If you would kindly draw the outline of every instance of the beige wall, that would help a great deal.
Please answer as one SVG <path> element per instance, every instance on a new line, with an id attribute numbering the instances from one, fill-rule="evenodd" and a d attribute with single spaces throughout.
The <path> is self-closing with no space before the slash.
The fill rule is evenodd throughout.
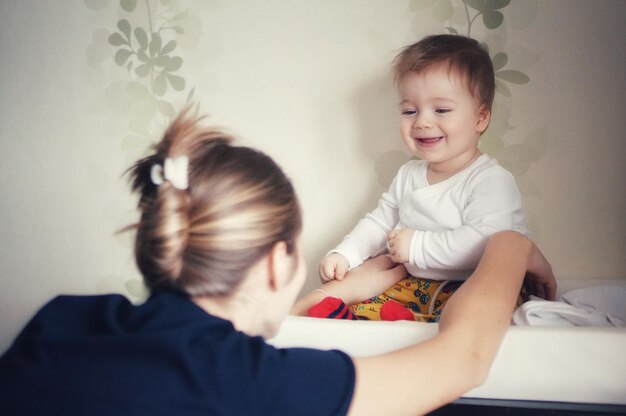
<path id="1" fill-rule="evenodd" d="M 171 24 L 182 27 L 183 35 L 167 29 L 162 37 L 178 40 L 173 54 L 183 58 L 183 66 L 173 73 L 186 79 L 182 92 L 169 87 L 163 98 L 180 108 L 190 91 L 210 118 L 275 157 L 292 177 L 301 195 L 305 218 L 304 242 L 309 262 L 309 288 L 317 286 L 316 263 L 375 202 L 405 158 L 397 131 L 395 95 L 388 71 L 389 63 L 399 48 L 423 36 L 453 27 L 466 34 L 466 19 L 461 0 L 424 1 L 343 0 L 309 1 L 277 0 L 263 1 L 171 1 L 189 12 Z M 137 132 L 157 137 L 167 118 L 150 116 L 149 106 L 139 106 L 140 92 L 128 93 L 127 83 L 138 76 L 112 62 L 116 49 L 106 41 L 120 19 L 127 19 L 134 26 L 147 27 L 148 16 L 141 1 L 133 12 L 121 11 L 118 1 L 50 2 L 0 0 L 0 139 L 3 147 L 0 153 L 0 352 L 40 304 L 57 293 L 124 292 L 136 300 L 139 293 L 129 236 L 112 236 L 116 230 L 134 220 L 134 202 L 119 175 L 150 143 Z M 470 34 L 487 42 L 493 53 L 504 52 L 508 55 L 507 67 L 529 76 L 529 84 L 508 84 L 510 97 L 498 93 L 493 121 L 483 147 L 514 172 L 525 196 L 525 205 L 534 236 L 551 260 L 560 279 L 593 278 L 626 278 L 626 167 L 626 120 L 622 112 L 626 105 L 626 1 L 515 0 L 502 11 L 505 23 L 491 31 L 477 18 Z M 158 6 L 169 17 L 175 16 L 159 2 L 151 1 L 153 17 Z"/>

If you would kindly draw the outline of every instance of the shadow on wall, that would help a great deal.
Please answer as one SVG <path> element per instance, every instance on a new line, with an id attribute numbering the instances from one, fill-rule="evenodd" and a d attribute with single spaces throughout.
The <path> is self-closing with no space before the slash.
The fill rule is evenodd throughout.
<path id="1" fill-rule="evenodd" d="M 350 199 L 350 211 L 340 213 L 342 217 L 337 227 L 329 227 L 323 231 L 323 237 L 316 241 L 306 242 L 311 251 L 309 277 L 302 293 L 319 285 L 317 277 L 317 263 L 331 249 L 336 246 L 366 213 L 376 208 L 380 195 L 388 189 L 397 171 L 409 158 L 403 151 L 403 146 L 398 130 L 398 111 L 396 91 L 390 74 L 382 73 L 355 88 L 351 95 L 351 106 L 354 112 L 354 119 L 358 127 L 355 138 L 351 138 L 354 144 L 351 148 L 357 150 L 348 157 L 355 159 L 361 158 L 366 169 L 370 169 L 375 174 L 362 177 L 355 176 L 353 181 L 362 181 L 358 187 L 364 190 L 357 195 L 345 193 Z M 350 175 L 347 171 L 341 175 Z"/>
<path id="2" fill-rule="evenodd" d="M 357 117 L 359 121 L 360 130 L 359 134 L 364 155 L 369 161 L 376 173 L 377 183 L 371 183 L 371 191 L 365 203 L 369 210 L 373 209 L 376 205 L 381 193 L 388 189 L 400 166 L 406 162 L 409 158 L 404 149 L 400 136 L 398 123 L 399 115 L 396 89 L 391 78 L 391 74 L 380 76 L 363 85 L 354 94 L 354 107 L 357 112 Z"/>

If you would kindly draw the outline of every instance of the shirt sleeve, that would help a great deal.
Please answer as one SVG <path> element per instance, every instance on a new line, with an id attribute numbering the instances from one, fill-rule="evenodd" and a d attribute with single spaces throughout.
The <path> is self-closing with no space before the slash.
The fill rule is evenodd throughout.
<path id="1" fill-rule="evenodd" d="M 379 200 L 377 208 L 365 215 L 336 248 L 330 251 L 343 255 L 349 262 L 350 269 L 356 267 L 369 258 L 378 254 L 385 250 L 388 233 L 395 228 L 399 220 L 399 204 L 405 186 L 406 178 L 410 171 L 409 164 L 405 164 L 400 169 L 387 192 L 383 193 Z"/>
<path id="2" fill-rule="evenodd" d="M 507 171 L 499 167 L 480 173 L 468 187 L 466 202 L 462 212 L 463 225 L 455 229 L 440 231 L 427 231 L 415 230 L 411 241 L 409 263 L 421 269 L 437 269 L 470 270 L 476 267 L 484 250 L 487 239 L 491 234 L 503 230 L 515 230 L 527 234 L 527 230 L 523 225 L 522 200 L 513 176 Z"/>

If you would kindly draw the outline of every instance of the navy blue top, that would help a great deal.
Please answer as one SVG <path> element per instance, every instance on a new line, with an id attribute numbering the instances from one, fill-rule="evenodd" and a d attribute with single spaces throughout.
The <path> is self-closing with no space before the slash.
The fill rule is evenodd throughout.
<path id="1" fill-rule="evenodd" d="M 59 296 L 43 307 L 28 324 L 0 360 L 0 415 L 7 415 L 178 415 L 328 415 L 345 414 L 352 398 L 355 380 L 354 366 L 350 357 L 340 351 L 321 351 L 301 348 L 277 349 L 267 344 L 259 337 L 251 337 L 237 331 L 230 322 L 208 314 L 193 303 L 184 295 L 172 292 L 157 292 L 144 304 L 136 306 L 120 295 L 88 296 Z"/>

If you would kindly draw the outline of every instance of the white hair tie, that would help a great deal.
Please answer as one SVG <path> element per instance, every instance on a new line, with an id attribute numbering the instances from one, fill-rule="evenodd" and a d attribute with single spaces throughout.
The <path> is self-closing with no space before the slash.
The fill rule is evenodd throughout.
<path id="1" fill-rule="evenodd" d="M 176 189 L 184 190 L 188 188 L 188 156 L 181 156 L 175 159 L 166 158 L 162 167 L 160 164 L 155 164 L 151 167 L 150 176 L 152 182 L 156 185 L 160 185 L 165 181 L 169 181 Z"/>

